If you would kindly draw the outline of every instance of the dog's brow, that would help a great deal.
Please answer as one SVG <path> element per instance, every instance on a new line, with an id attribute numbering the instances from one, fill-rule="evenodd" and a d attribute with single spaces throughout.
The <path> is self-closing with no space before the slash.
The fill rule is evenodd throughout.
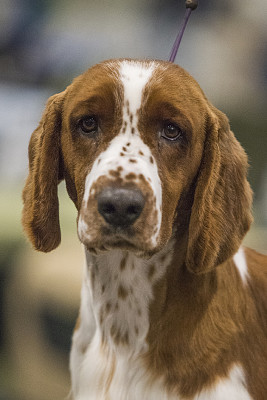
<path id="1" fill-rule="evenodd" d="M 94 105 L 96 105 L 103 102 L 105 100 L 102 96 L 98 95 L 92 95 L 87 98 L 76 103 L 72 110 L 72 114 L 74 115 L 77 114 L 81 114 L 81 110 L 83 110 Z"/>

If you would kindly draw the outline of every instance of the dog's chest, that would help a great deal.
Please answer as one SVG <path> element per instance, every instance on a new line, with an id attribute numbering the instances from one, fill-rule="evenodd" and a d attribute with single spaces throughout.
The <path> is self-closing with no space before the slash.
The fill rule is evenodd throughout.
<path id="1" fill-rule="evenodd" d="M 127 354 L 117 354 L 114 352 L 104 351 L 99 342 L 99 337 L 95 336 L 87 353 L 81 369 L 79 394 L 74 400 L 176 400 L 187 400 L 183 397 L 170 392 L 164 382 L 164 378 L 153 380 L 150 371 L 144 365 L 141 358 L 137 356 L 128 357 Z M 227 399 L 244 400 L 252 400 L 245 387 L 244 382 L 244 375 L 242 369 L 238 366 L 234 366 L 228 377 L 222 380 L 218 380 L 214 386 L 195 395 L 191 400 L 223 400 Z"/>
<path id="2" fill-rule="evenodd" d="M 75 368 L 73 375 L 74 400 L 186 400 L 177 394 L 173 394 L 167 387 L 165 377 L 155 378 L 145 359 L 146 352 L 150 349 L 146 339 L 149 328 L 149 307 L 153 299 L 153 286 L 165 274 L 172 257 L 172 251 L 169 250 L 156 259 L 145 261 L 121 251 L 110 252 L 108 258 L 104 255 L 96 257 L 87 254 L 87 284 L 82 288 L 87 291 L 82 295 L 81 318 L 81 326 L 74 336 L 72 361 Z M 245 381 L 242 369 L 237 365 L 231 369 L 228 377 L 224 379 L 217 378 L 213 386 L 198 393 L 190 400 L 225 400 L 226 398 L 238 400 L 252 400 L 245 388 Z M 91 334 L 86 338 L 90 330 Z"/>
<path id="3" fill-rule="evenodd" d="M 88 332 L 89 328 L 85 326 L 90 311 L 85 303 L 91 301 L 91 318 L 96 325 L 91 339 L 83 353 L 78 375 L 76 377 L 75 387 L 79 390 L 74 399 L 80 400 L 123 399 L 145 399 L 153 393 L 152 399 L 156 400 L 165 398 L 162 391 L 157 387 L 156 391 L 152 390 L 149 381 L 151 377 L 147 374 L 143 360 L 143 356 L 149 348 L 146 339 L 149 328 L 149 307 L 153 297 L 153 286 L 164 274 L 171 259 L 171 251 L 166 252 L 156 259 L 145 261 L 121 251 L 114 251 L 109 253 L 109 257 L 104 256 L 93 257 L 87 253 L 87 275 L 89 296 L 82 296 L 81 321 L 80 332 Z M 79 347 L 80 340 L 74 339 L 74 346 Z"/>
<path id="4" fill-rule="evenodd" d="M 118 354 L 110 352 L 104 352 L 98 342 L 99 338 L 95 337 L 86 355 L 81 371 L 79 393 L 75 400 L 175 400 L 187 400 L 179 395 L 170 393 L 167 387 L 164 383 L 164 378 L 153 380 L 149 370 L 147 370 L 141 360 L 137 357 L 128 358 L 126 354 Z M 223 400 L 227 399 L 244 400 L 252 400 L 245 387 L 244 382 L 244 375 L 242 369 L 238 366 L 234 366 L 228 377 L 217 382 L 211 389 L 201 391 L 190 400 Z"/>
<path id="5" fill-rule="evenodd" d="M 99 337 L 96 334 L 87 352 L 82 365 L 80 377 L 79 394 L 75 399 L 80 400 L 138 400 L 143 399 L 151 400 L 178 399 L 175 397 L 168 397 L 161 382 L 151 385 L 150 380 L 150 376 L 147 372 L 140 356 L 132 354 L 130 357 L 126 352 L 117 352 L 109 349 L 105 349 L 101 346 Z"/>

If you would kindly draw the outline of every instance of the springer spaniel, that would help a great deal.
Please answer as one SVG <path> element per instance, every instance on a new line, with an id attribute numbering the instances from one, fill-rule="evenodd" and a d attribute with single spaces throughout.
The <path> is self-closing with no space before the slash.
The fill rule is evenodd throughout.
<path id="1" fill-rule="evenodd" d="M 266 284 L 267 258 L 240 245 L 252 221 L 251 213 L 252 193 L 247 180 L 247 156 L 231 131 L 226 116 L 211 105 L 194 79 L 180 67 L 169 62 L 120 59 L 107 61 L 93 67 L 80 76 L 63 92 L 51 97 L 38 127 L 32 135 L 29 147 L 29 174 L 23 193 L 24 206 L 23 221 L 24 228 L 35 249 L 46 252 L 53 250 L 60 242 L 57 184 L 65 178 L 67 190 L 78 211 L 78 235 L 85 248 L 86 264 L 82 286 L 80 313 L 73 337 L 71 355 L 72 397 L 76 400 L 263 400 L 267 398 Z"/>

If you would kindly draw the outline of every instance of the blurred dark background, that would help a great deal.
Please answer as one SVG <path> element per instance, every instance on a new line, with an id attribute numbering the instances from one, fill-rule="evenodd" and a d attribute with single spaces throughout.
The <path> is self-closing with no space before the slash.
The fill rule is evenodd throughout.
<path id="1" fill-rule="evenodd" d="M 62 245 L 50 254 L 41 254 L 33 251 L 23 236 L 20 222 L 21 208 L 21 192 L 27 173 L 27 148 L 29 139 L 39 120 L 46 101 L 49 96 L 64 89 L 73 78 L 92 65 L 105 59 L 121 57 L 168 59 L 171 48 L 185 11 L 184 0 L 101 0 L 95 1 L 87 0 L 1 0 L 0 5 L 0 177 L 1 181 L 0 216 L 0 400 L 39 400 L 64 399 L 69 391 L 68 359 L 73 325 L 78 311 L 81 274 L 83 263 L 82 249 L 76 237 L 75 210 L 65 193 L 64 184 L 59 187 L 62 229 Z M 234 132 L 247 151 L 251 165 L 249 179 L 255 194 L 254 208 L 255 222 L 245 242 L 258 250 L 267 251 L 267 81 L 267 3 L 260 0 L 224 0 L 216 1 L 206 0 L 200 2 L 198 9 L 192 14 L 176 61 L 193 75 L 213 104 L 227 114 Z"/>

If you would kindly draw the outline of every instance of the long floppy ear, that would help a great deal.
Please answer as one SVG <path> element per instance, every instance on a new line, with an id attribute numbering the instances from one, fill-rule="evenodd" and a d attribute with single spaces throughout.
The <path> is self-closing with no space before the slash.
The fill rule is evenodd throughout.
<path id="1" fill-rule="evenodd" d="M 243 149 L 230 130 L 227 117 L 211 105 L 212 115 L 208 122 L 203 156 L 198 176 L 190 220 L 189 229 L 189 238 L 186 263 L 188 269 L 195 273 L 204 273 L 223 263 L 237 251 L 252 221 L 251 211 L 252 197 L 252 192 L 247 179 L 247 157 Z"/>
<path id="2" fill-rule="evenodd" d="M 50 251 L 59 245 L 61 238 L 59 222 L 59 208 L 57 192 L 57 186 L 59 182 L 63 177 L 62 164 L 60 157 L 60 143 L 61 121 L 62 104 L 64 99 L 64 92 L 50 97 L 38 127 L 33 133 L 29 145 L 29 174 L 23 192 L 23 199 L 24 205 L 22 215 L 22 221 L 23 227 L 27 235 L 35 249 L 46 252 Z"/>

